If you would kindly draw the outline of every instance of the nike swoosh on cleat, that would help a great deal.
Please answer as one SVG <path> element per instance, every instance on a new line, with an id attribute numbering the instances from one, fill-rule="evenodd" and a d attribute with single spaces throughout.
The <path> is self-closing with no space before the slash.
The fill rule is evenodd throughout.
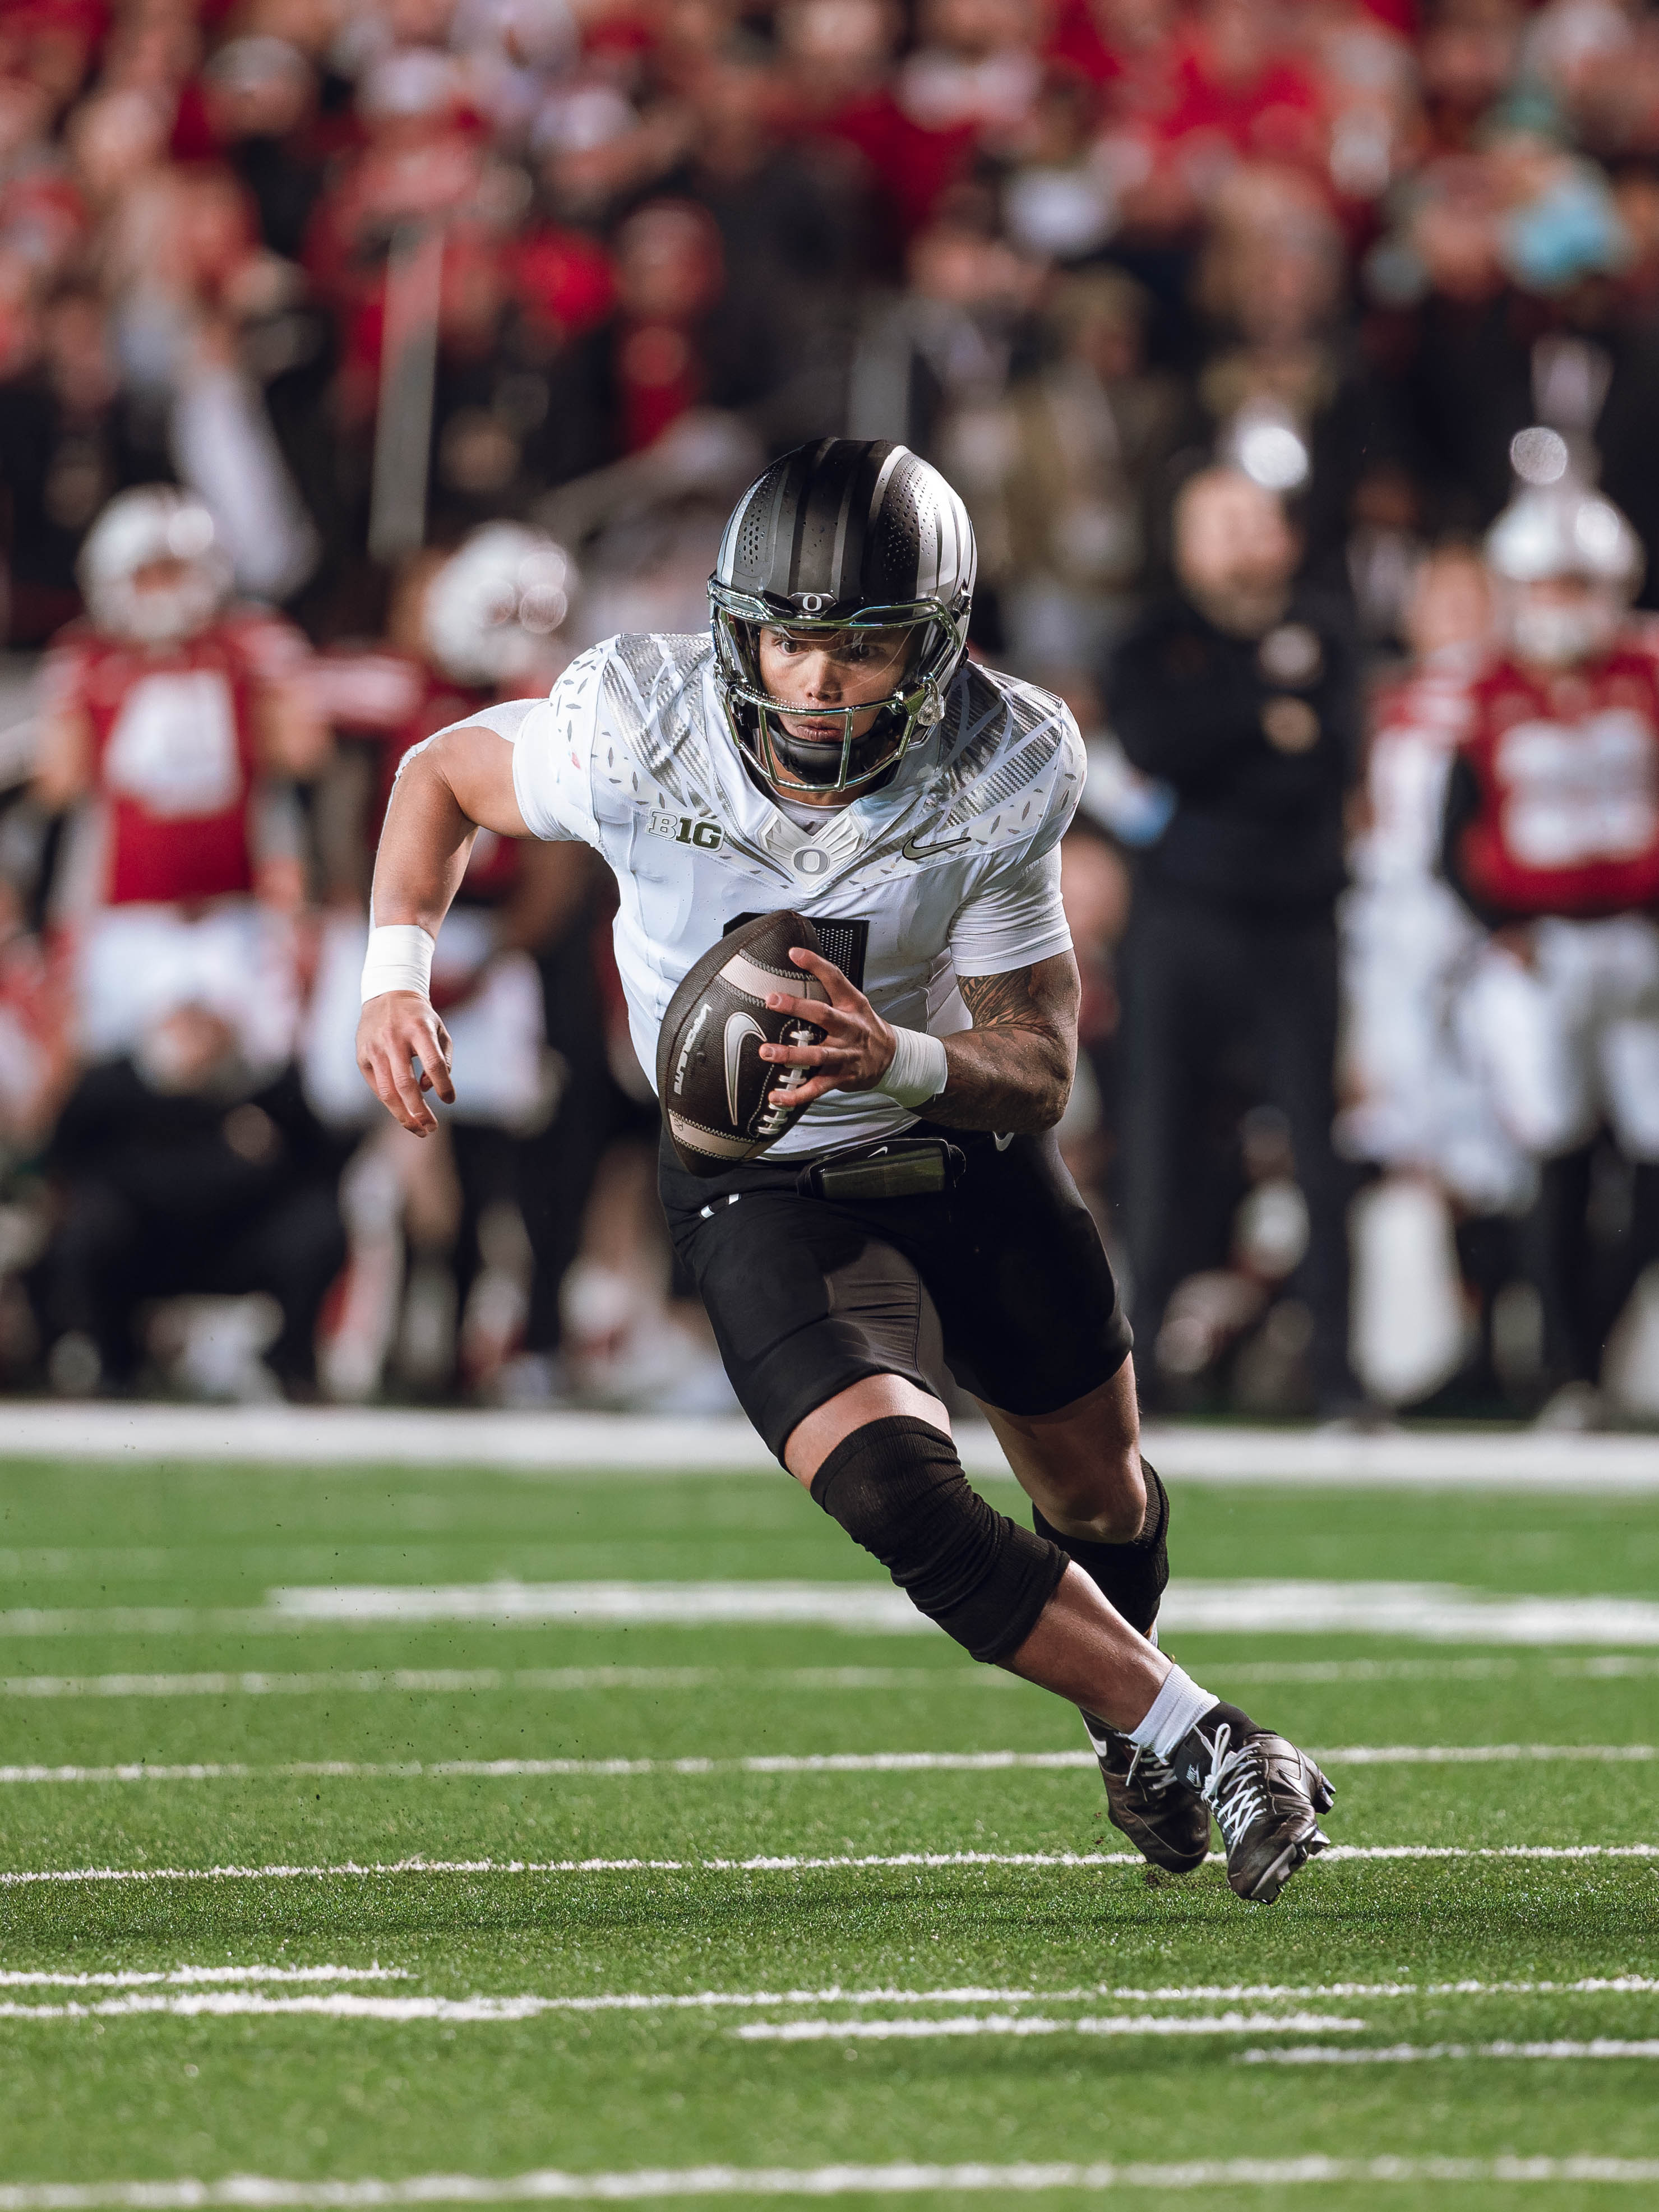
<path id="1" fill-rule="evenodd" d="M 733 1127 L 737 1125 L 738 1114 L 738 1089 L 742 1048 L 746 1036 L 752 1036 L 764 1043 L 766 1033 L 758 1022 L 748 1013 L 738 1011 L 728 1017 L 724 1031 L 724 1061 L 730 1116 Z"/>
<path id="2" fill-rule="evenodd" d="M 900 847 L 901 856 L 908 861 L 915 862 L 937 854 L 957 849 L 970 842 L 970 836 L 965 832 L 961 837 L 927 846 L 919 845 L 914 836 L 908 836 Z"/>

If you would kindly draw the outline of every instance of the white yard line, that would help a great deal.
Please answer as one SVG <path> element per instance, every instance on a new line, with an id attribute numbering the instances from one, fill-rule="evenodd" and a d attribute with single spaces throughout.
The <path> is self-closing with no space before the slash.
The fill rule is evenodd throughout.
<path id="1" fill-rule="evenodd" d="M 322 1995 L 269 1996 L 259 1992 L 213 1990 L 173 1994 L 133 1994 L 91 2002 L 33 2003 L 0 2000 L 0 2020 L 54 2021 L 162 2016 L 185 2019 L 295 2016 L 390 2023 L 464 2025 L 524 2022 L 563 2008 L 536 1994 L 464 1997 L 363 1996 L 343 1991 Z M 1033 2037 L 1072 2033 L 1111 2037 L 1140 2037 L 1362 2032 L 1368 2021 L 1314 2011 L 1289 2014 L 1231 2013 L 1210 2015 L 1085 2015 L 1066 2020 L 1024 2014 L 966 2015 L 936 2019 L 815 2020 L 747 2025 L 726 2031 L 742 2040 L 790 2042 L 835 2039 L 882 2039 L 996 2035 Z"/>
<path id="2" fill-rule="evenodd" d="M 1397 1979 L 1386 1982 L 1320 1984 L 1212 1984 L 1155 1987 L 1100 1985 L 1096 1988 L 1053 1990 L 966 1987 L 921 1990 L 885 1988 L 856 1990 L 833 1986 L 816 1990 L 773 1991 L 620 1992 L 544 1999 L 549 2009 L 580 2013 L 780 2008 L 837 2004 L 848 2006 L 995 2003 L 1091 2003 L 1108 2000 L 1144 2002 L 1223 2002 L 1377 1998 L 1559 1995 L 1647 1995 L 1659 1992 L 1659 1979 L 1642 1977 L 1589 1978 L 1559 1983 L 1547 1981 L 1424 1983 Z"/>
<path id="3" fill-rule="evenodd" d="M 0 1698 L 119 1699 L 200 1697 L 510 1693 L 559 1695 L 636 1690 L 699 1692 L 744 1684 L 822 1692 L 927 1692 L 1024 1689 L 1023 1681 L 999 1668 L 972 1667 L 843 1667 L 779 1668 L 599 1666 L 551 1668 L 374 1669 L 307 1672 L 119 1673 L 95 1675 L 33 1674 L 0 1678 Z M 1224 1657 L 1205 1661 L 1205 1673 L 1230 1683 L 1352 1684 L 1387 1681 L 1510 1679 L 1532 1666 L 1560 1679 L 1610 1679 L 1659 1675 L 1659 1656 L 1630 1653 L 1547 1658 L 1530 1654 L 1459 1659 L 1370 1659 L 1304 1662 L 1234 1662 Z"/>
<path id="4" fill-rule="evenodd" d="M 866 1582 L 498 1582 L 444 1583 L 301 1583 L 267 1592 L 264 1606 L 195 1610 L 185 1606 L 25 1606 L 0 1613 L 0 1635 L 248 1635 L 326 1628 L 537 1628 L 548 1625 L 593 1628 L 832 1628 L 855 1635 L 938 1635 L 938 1630 L 892 1584 Z M 1158 1626 L 1168 1635 L 1364 1635 L 1431 1644 L 1626 1644 L 1659 1647 L 1659 1605 L 1646 1597 L 1507 1597 L 1438 1582 L 1176 1582 L 1163 1595 Z"/>
<path id="5" fill-rule="evenodd" d="M 70 1972 L 15 1970 L 0 1971 L 0 1988 L 102 1988 L 131 1989 L 161 1984 L 306 1983 L 410 1979 L 406 1970 L 383 1968 L 377 1964 L 361 1968 L 333 1965 L 283 1967 L 256 1964 L 240 1966 L 183 1966 L 161 1971 L 125 1971 Z"/>
<path id="6" fill-rule="evenodd" d="M 1554 2040 L 1525 2043 L 1498 2041 L 1479 2045 L 1442 2044 L 1362 2049 L 1330 2046 L 1251 2050 L 1239 2055 L 1242 2063 L 1298 2064 L 1371 2064 L 1441 2060 L 1495 2059 L 1552 2062 L 1618 2059 L 1652 2061 L 1659 2058 L 1659 2039 L 1630 2039 L 1600 2038 L 1585 2040 Z"/>
<path id="7" fill-rule="evenodd" d="M 213 1990 L 168 1994 L 133 1994 L 88 2002 L 32 2003 L 0 2000 L 0 2020 L 54 2021 L 161 2016 L 188 2019 L 293 2016 L 376 2021 L 402 2025 L 430 2022 L 449 2025 L 517 2022 L 532 2020 L 556 2008 L 538 1995 L 473 1996 L 463 1998 L 367 1996 L 344 1991 L 311 1995 L 270 1996 L 256 1990 Z M 1328 2027 L 1342 2026 L 1341 2021 L 1311 2020 L 1311 2026 Z"/>
<path id="8" fill-rule="evenodd" d="M 392 1781 L 421 1779 L 621 1778 L 667 1776 L 903 1774 L 929 1771 L 1091 1771 L 1097 1764 L 1093 1753 L 1084 1751 L 760 1754 L 739 1758 L 706 1757 L 581 1759 L 560 1757 L 389 1762 L 309 1759 L 258 1767 L 238 1762 L 202 1762 L 173 1765 L 133 1762 L 97 1766 L 29 1765 L 0 1766 L 0 1785 L 147 1784 L 330 1779 Z M 1648 1745 L 1499 1745 L 1479 1746 L 1396 1746 L 1320 1747 L 1310 1755 L 1328 1766 L 1533 1763 L 1648 1763 L 1659 1757 L 1659 1747 Z"/>
<path id="9" fill-rule="evenodd" d="M 0 2185 L 0 2212 L 372 2212 L 386 2207 L 564 2201 L 611 2202 L 670 2197 L 835 2197 L 842 2196 L 1139 2191 L 1212 2193 L 1224 2189 L 1423 2185 L 1602 2185 L 1651 2187 L 1659 2181 L 1659 2159 L 1628 2159 L 1586 2154 L 1556 2157 L 1479 2159 L 1387 2155 L 1365 2160 L 1310 2154 L 1291 2159 L 1246 2159 L 1168 2163 L 890 2164 L 763 2168 L 712 2166 L 584 2173 L 551 2170 L 497 2177 L 447 2173 L 383 2179 L 300 2181 L 243 2173 L 215 2180 L 117 2181 L 88 2184 L 25 2183 Z"/>
<path id="10" fill-rule="evenodd" d="M 39 1674 L 0 1678 L 0 1698 L 58 1699 L 387 1694 L 473 1694 L 495 1691 L 550 1695 L 642 1689 L 696 1692 L 746 1683 L 776 1689 L 836 1692 L 1024 1687 L 1018 1679 L 996 1668 L 971 1667 L 743 1668 L 599 1666 L 550 1668 L 374 1669 L 291 1673 L 266 1672 L 124 1673 L 86 1676 Z M 1659 1669 L 1659 1661 L 1639 1660 L 1638 1667 Z M 1518 1662 L 1501 1661 L 1489 1663 L 1511 1669 Z"/>
<path id="11" fill-rule="evenodd" d="M 417 1856 L 393 1862 L 211 1866 L 195 1868 L 91 1868 L 0 1870 L 0 1887 L 82 1883 L 153 1884 L 161 1882 L 502 1875 L 522 1876 L 647 1872 L 703 1873 L 787 1873 L 905 1869 L 943 1870 L 997 1867 L 1061 1870 L 1146 1863 L 1138 1852 L 958 1852 L 824 1856 L 768 1855 L 740 1859 L 708 1858 L 681 1860 L 623 1857 L 538 1862 L 479 1859 L 448 1862 Z M 1580 1862 L 1659 1859 L 1659 1844 L 1456 1847 L 1421 1844 L 1334 1845 L 1322 1855 L 1316 1863 L 1401 1860 Z"/>
<path id="12" fill-rule="evenodd" d="M 8 1403 L 3 1450 L 8 1458 L 139 1463 L 170 1461 L 264 1464 L 276 1473 L 318 1468 L 486 1468 L 544 1479 L 629 1471 L 653 1477 L 748 1474 L 778 1479 L 778 1466 L 744 1420 L 406 1410 L 385 1407 L 239 1407 L 42 1404 Z M 1155 1424 L 1144 1431 L 1147 1453 L 1167 1479 L 1231 1485 L 1346 1488 L 1461 1487 L 1504 1492 L 1637 1493 L 1659 1492 L 1659 1452 L 1650 1437 L 1570 1436 L 1524 1431 L 1352 1434 L 1313 1430 L 1235 1429 Z M 988 1428 L 978 1421 L 958 1424 L 957 1446 L 969 1474 L 1006 1478 L 1006 1464 Z"/>
<path id="13" fill-rule="evenodd" d="M 1361 2020 L 1304 2012 L 1281 2015 L 1238 2013 L 1204 2015 L 1083 2015 L 1066 2020 L 1025 2014 L 975 2014 L 938 2018 L 811 2020 L 746 2024 L 726 2031 L 732 2038 L 748 2042 L 799 2043 L 822 2041 L 959 2039 L 988 2036 L 1031 2038 L 1072 2034 L 1115 2038 L 1146 2038 L 1231 2035 L 1246 2033 L 1363 2032 L 1369 2023 Z"/>
<path id="14" fill-rule="evenodd" d="M 1468 1746 L 1400 1746 L 1334 1747 L 1318 1751 L 1312 1755 L 1323 1763 L 1340 1766 L 1364 1766 L 1382 1765 L 1449 1765 L 1540 1762 L 1644 1763 L 1659 1757 L 1659 1747 L 1647 1745 L 1586 1745 L 1496 1744 Z"/>
<path id="15" fill-rule="evenodd" d="M 94 1636 L 240 1635 L 304 1625 L 289 1622 L 264 1608 L 115 1606 L 99 1607 L 27 1607 L 0 1610 L 0 1636 L 28 1638 L 82 1635 Z"/>
<path id="16" fill-rule="evenodd" d="M 1589 1656 L 1542 1659 L 1537 1653 L 1522 1656 L 1476 1657 L 1448 1660 L 1387 1658 L 1301 1662 L 1232 1662 L 1224 1656 L 1205 1660 L 1204 1672 L 1233 1683 L 1289 1684 L 1361 1684 L 1377 1681 L 1513 1679 L 1531 1663 L 1559 1679 L 1614 1679 L 1659 1675 L 1659 1656 L 1637 1654 L 1599 1654 Z"/>
<path id="17" fill-rule="evenodd" d="M 980 2004 L 1098 2004 L 1100 2001 L 1181 2002 L 1574 1994 L 1649 1995 L 1659 1988 L 1651 1978 L 1587 1979 L 1575 1984 L 1342 1984 L 1302 1988 L 1276 1985 L 1053 1990 L 974 1989 L 924 1990 L 696 1992 L 681 1996 L 634 1993 L 574 1998 L 532 1993 L 445 1996 L 363 1995 L 356 1991 L 273 1995 L 257 1986 L 155 1989 L 155 1984 L 408 1979 L 406 1972 L 334 1967 L 285 1970 L 255 1966 L 84 1975 L 18 1973 L 0 1976 L 0 1986 L 118 1988 L 121 1995 L 44 2002 L 0 1998 L 0 2019 L 47 2021 L 161 2016 L 189 2019 L 291 2015 L 393 2023 L 487 2024 L 602 2012 L 783 2010 L 832 2004 L 851 2008 Z M 772 2042 L 1055 2035 L 1137 2036 L 1360 2032 L 1369 2024 L 1363 2020 L 1304 2010 L 1284 2014 L 1231 2012 L 1206 2014 L 1089 2014 L 1059 2019 L 1026 2013 L 961 2014 L 939 2017 L 813 2019 L 756 2023 L 728 2031 L 742 2040 Z"/>
<path id="18" fill-rule="evenodd" d="M 195 1609 L 174 1607 L 15 1608 L 0 1611 L 0 1636 L 211 1634 L 468 1626 L 483 1630 L 558 1625 L 605 1627 L 814 1626 L 860 1634 L 937 1636 L 935 1626 L 890 1584 L 765 1581 L 529 1583 L 502 1578 L 487 1583 L 424 1585 L 380 1584 L 295 1586 L 271 1589 L 263 1607 Z M 1176 1579 L 1164 1594 L 1158 1624 L 1166 1635 L 1365 1635 L 1420 1642 L 1531 1646 L 1618 1644 L 1659 1647 L 1659 1602 L 1633 1597 L 1504 1595 L 1450 1585 L 1363 1581 Z"/>
<path id="19" fill-rule="evenodd" d="M 807 1625 L 878 1633 L 937 1632 L 891 1585 L 799 1582 L 526 1583 L 501 1580 L 474 1584 L 294 1586 L 268 1591 L 267 1607 L 280 1623 L 348 1627 L 465 1623 L 482 1626 L 572 1623 L 617 1626 Z M 1419 1641 L 1534 1645 L 1619 1644 L 1659 1646 L 1659 1601 L 1614 1596 L 1505 1596 L 1444 1584 L 1303 1579 L 1178 1580 L 1170 1585 L 1160 1605 L 1159 1628 L 1166 1634 L 1370 1634 Z"/>

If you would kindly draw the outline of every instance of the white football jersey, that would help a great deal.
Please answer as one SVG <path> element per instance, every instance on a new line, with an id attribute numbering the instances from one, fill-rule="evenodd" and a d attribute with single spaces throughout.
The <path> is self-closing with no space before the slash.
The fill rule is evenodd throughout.
<path id="1" fill-rule="evenodd" d="M 540 838 L 585 840 L 604 855 L 620 886 L 614 941 L 638 1060 L 653 1076 L 659 1026 L 677 985 L 734 921 L 788 908 L 812 919 L 834 958 L 890 1023 L 944 1036 L 971 1025 L 956 982 L 1020 968 L 1067 950 L 1072 942 L 1060 902 L 1058 843 L 1076 808 L 1084 775 L 1084 749 L 1070 712 L 1048 692 L 969 664 L 952 679 L 941 725 L 913 743 L 888 785 L 801 828 L 749 775 L 724 717 L 709 635 L 621 635 L 590 649 L 568 668 L 546 701 L 516 702 L 471 716 L 514 741 L 514 789 L 527 827 Z M 900 1131 L 917 1117 L 879 1093 L 831 1093 L 814 1105 L 772 1152 L 786 1157 Z"/>

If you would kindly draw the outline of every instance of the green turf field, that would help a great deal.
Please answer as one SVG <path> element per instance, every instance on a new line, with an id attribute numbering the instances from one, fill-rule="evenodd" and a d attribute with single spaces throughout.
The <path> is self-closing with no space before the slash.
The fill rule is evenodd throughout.
<path id="1" fill-rule="evenodd" d="M 1332 1856 L 1266 1910 L 1234 1900 L 1218 1867 L 1158 1887 L 1114 1854 L 1097 1778 L 1079 1764 L 1076 1717 L 1041 1693 L 969 1662 L 939 1636 L 787 1621 L 331 1621 L 299 1590 L 549 1583 L 884 1584 L 787 1479 L 26 1466 L 0 1471 L 0 2212 L 148 2200 L 112 2185 L 256 2175 L 301 2185 L 217 2202 L 354 2205 L 519 2195 L 732 2201 L 784 2185 L 872 2206 L 904 2192 L 918 2206 L 1009 2202 L 1499 2207 L 1659 2203 L 1659 1647 L 1605 1641 L 1480 1647 L 1376 1635 L 1269 1632 L 1171 1638 L 1188 1670 L 1304 1743 L 1337 1753 L 1333 1841 L 1352 1851 L 1423 1846 L 1442 1856 Z M 1216 1489 L 1176 1488 L 1177 1576 L 1437 1583 L 1508 1595 L 1650 1598 L 1659 1583 L 1659 1498 Z M 399 2192 L 308 2185 L 468 2178 Z M 1510 1747 L 1486 1761 L 1398 1755 Z M 1575 1759 L 1513 1755 L 1542 1745 L 1590 1751 Z M 908 1753 L 956 1764 L 853 1764 Z"/>

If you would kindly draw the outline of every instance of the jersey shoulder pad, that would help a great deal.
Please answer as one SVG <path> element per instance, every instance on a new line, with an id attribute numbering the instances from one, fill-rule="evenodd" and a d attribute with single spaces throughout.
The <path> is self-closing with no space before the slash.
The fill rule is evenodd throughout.
<path id="1" fill-rule="evenodd" d="M 239 604 L 229 608 L 204 635 L 222 644 L 257 680 L 276 681 L 301 674 L 311 657 L 311 648 L 303 633 L 294 624 L 265 607 Z"/>
<path id="2" fill-rule="evenodd" d="M 1631 613 L 1620 632 L 1620 643 L 1623 648 L 1659 663 L 1659 615 L 1644 611 Z"/>
<path id="3" fill-rule="evenodd" d="M 314 711 L 341 730 L 386 737 L 398 731 L 415 715 L 422 702 L 425 679 L 419 664 L 408 656 L 376 647 L 355 647 L 341 646 L 316 655 L 306 672 L 307 690 Z"/>
<path id="4" fill-rule="evenodd" d="M 1453 744 L 1474 716 L 1477 683 L 1485 664 L 1481 654 L 1460 652 L 1436 659 L 1379 689 L 1371 708 L 1371 726 L 1377 736 L 1410 735 L 1447 744 Z"/>
<path id="5" fill-rule="evenodd" d="M 1500 705 L 1512 716 L 1516 698 L 1531 699 L 1536 696 L 1534 684 L 1519 665 L 1498 651 L 1486 656 L 1470 675 L 1465 690 L 1466 708 L 1458 734 L 1458 743 L 1466 747 L 1475 745 L 1482 738 L 1491 710 Z"/>
<path id="6" fill-rule="evenodd" d="M 592 663 L 592 733 L 596 779 L 635 795 L 646 786 L 688 799 L 708 787 L 709 717 L 720 712 L 706 679 L 713 665 L 713 642 L 707 634 L 633 633 L 615 636 L 581 658 Z"/>
<path id="7" fill-rule="evenodd" d="M 1068 826 L 1081 793 L 1085 769 L 1084 744 L 1074 718 L 1060 699 L 1038 686 L 973 664 L 953 683 L 948 703 L 939 782 L 948 800 L 939 836 L 950 829 L 967 830 L 981 848 L 1040 841 L 1042 848 L 1053 843 Z"/>
<path id="8" fill-rule="evenodd" d="M 115 641 L 101 637 L 89 623 L 79 619 L 57 633 L 41 662 L 37 679 L 40 709 L 49 712 L 70 712 L 87 703 L 87 691 L 95 670 L 121 650 Z"/>

